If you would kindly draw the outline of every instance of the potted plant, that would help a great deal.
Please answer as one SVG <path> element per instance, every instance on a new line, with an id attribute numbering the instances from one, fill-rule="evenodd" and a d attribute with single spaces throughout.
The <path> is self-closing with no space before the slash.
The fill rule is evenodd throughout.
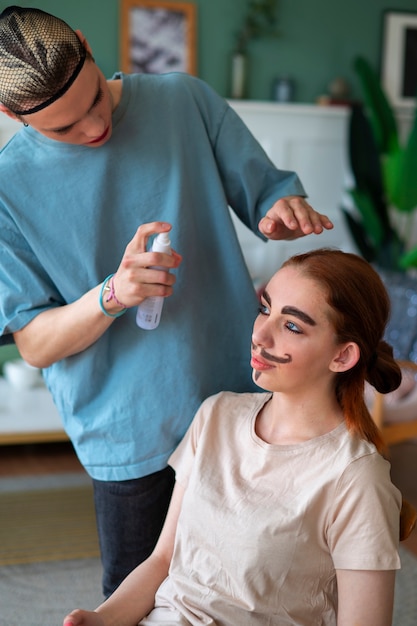
<path id="1" fill-rule="evenodd" d="M 352 236 L 361 254 L 369 261 L 384 269 L 404 271 L 411 267 L 417 267 L 417 246 L 413 247 L 410 238 L 412 234 L 411 222 L 417 207 L 417 109 L 407 141 L 402 144 L 400 140 L 395 116 L 392 108 L 376 74 L 368 62 L 362 57 L 356 57 L 354 66 L 360 82 L 364 104 L 352 104 L 349 131 L 349 149 L 350 163 L 355 183 L 354 187 L 350 192 L 356 210 L 356 214 L 346 208 L 342 209 Z M 396 218 L 400 213 L 408 215 L 410 225 L 401 232 Z"/>
<path id="2" fill-rule="evenodd" d="M 265 36 L 277 36 L 278 32 L 276 27 L 277 19 L 276 13 L 278 0 L 249 0 L 247 12 L 240 29 L 236 34 L 235 44 L 232 61 L 232 79 L 231 98 L 240 98 L 244 97 L 246 88 L 247 60 L 248 45 L 253 40 Z"/>

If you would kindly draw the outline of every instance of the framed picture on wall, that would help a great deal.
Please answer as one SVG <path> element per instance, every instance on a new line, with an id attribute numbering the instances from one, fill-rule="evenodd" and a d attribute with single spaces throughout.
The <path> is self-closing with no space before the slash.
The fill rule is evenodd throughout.
<path id="1" fill-rule="evenodd" d="M 382 83 L 394 107 L 406 108 L 415 106 L 417 93 L 417 13 L 409 12 L 385 11 L 383 17 L 382 41 L 381 76 Z"/>
<path id="2" fill-rule="evenodd" d="M 153 0 L 121 0 L 121 70 L 128 73 L 154 73 L 158 74 L 176 71 L 196 74 L 196 5 L 191 2 L 176 2 Z"/>

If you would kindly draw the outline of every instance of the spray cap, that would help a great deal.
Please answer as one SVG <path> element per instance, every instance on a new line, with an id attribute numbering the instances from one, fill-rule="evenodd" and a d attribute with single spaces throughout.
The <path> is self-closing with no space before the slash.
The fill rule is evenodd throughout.
<path id="1" fill-rule="evenodd" d="M 168 232 L 164 232 L 157 235 L 154 239 L 151 248 L 153 251 L 165 253 L 171 253 L 171 243 Z"/>
<path id="2" fill-rule="evenodd" d="M 163 233 L 159 233 L 156 237 L 155 240 L 159 245 L 168 246 L 171 244 L 170 238 L 168 232 L 161 232 Z"/>

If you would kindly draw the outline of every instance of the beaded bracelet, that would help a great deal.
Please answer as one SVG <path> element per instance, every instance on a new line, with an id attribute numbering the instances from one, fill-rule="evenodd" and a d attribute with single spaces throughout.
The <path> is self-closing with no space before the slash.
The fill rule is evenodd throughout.
<path id="1" fill-rule="evenodd" d="M 110 280 L 110 288 L 108 285 L 105 287 L 105 291 L 110 290 L 110 294 L 106 300 L 106 302 L 111 302 L 109 301 L 114 300 L 121 308 L 126 309 L 127 307 L 123 303 L 119 301 L 116 295 L 114 285 L 114 274 L 112 274 Z"/>
<path id="2" fill-rule="evenodd" d="M 113 283 L 114 274 L 111 274 L 103 281 L 99 296 L 99 305 L 102 312 L 108 317 L 115 318 L 119 317 L 125 313 L 128 308 L 118 300 L 115 294 L 114 287 L 114 281 Z M 113 299 L 119 306 L 123 307 L 121 311 L 114 314 L 108 312 L 105 308 L 103 304 L 103 299 L 104 291 L 110 290 L 110 294 L 106 301 L 107 303 Z M 110 280 L 110 286 L 107 285 Z"/>

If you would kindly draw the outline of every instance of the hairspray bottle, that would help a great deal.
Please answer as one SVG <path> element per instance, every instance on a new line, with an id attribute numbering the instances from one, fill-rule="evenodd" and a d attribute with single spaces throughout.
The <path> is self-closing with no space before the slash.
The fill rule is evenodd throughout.
<path id="1" fill-rule="evenodd" d="M 139 327 L 146 330 L 156 329 L 160 321 L 163 304 L 165 298 L 161 296 L 147 297 L 137 308 L 136 322 Z M 157 235 L 154 240 L 150 251 L 162 252 L 160 253 L 171 254 L 171 241 L 167 232 L 164 232 Z M 156 266 L 155 269 L 167 269 Z"/>

